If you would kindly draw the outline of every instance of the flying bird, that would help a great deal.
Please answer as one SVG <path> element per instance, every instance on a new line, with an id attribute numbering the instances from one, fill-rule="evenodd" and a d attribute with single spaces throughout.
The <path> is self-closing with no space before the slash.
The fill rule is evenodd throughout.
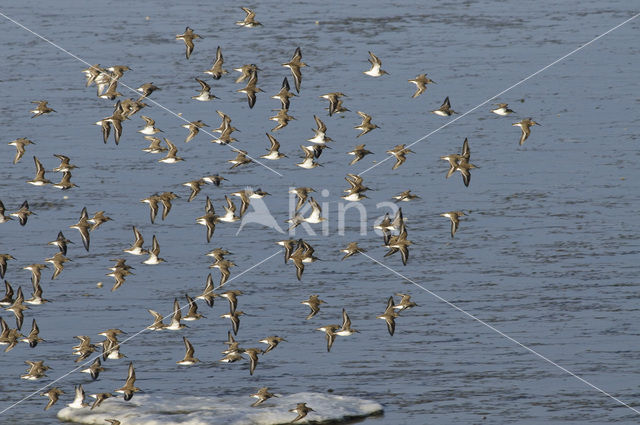
<path id="1" fill-rule="evenodd" d="M 442 216 L 450 219 L 451 223 L 451 238 L 453 238 L 458 228 L 459 224 L 459 218 L 465 215 L 462 211 L 450 211 L 452 212 L 448 212 L 440 214 Z"/>
<path id="2" fill-rule="evenodd" d="M 371 123 L 372 117 L 364 112 L 358 111 L 357 110 L 357 114 L 363 119 L 360 125 L 353 127 L 357 129 L 362 131 L 355 137 L 359 137 L 379 127 L 375 124 Z"/>
<path id="3" fill-rule="evenodd" d="M 35 114 L 30 118 L 34 118 L 51 112 L 56 112 L 55 110 L 47 106 L 48 102 L 43 100 L 41 101 L 32 101 L 31 103 L 37 104 L 37 105 L 34 110 L 29 111 Z"/>
<path id="4" fill-rule="evenodd" d="M 440 116 L 450 116 L 458 113 L 452 109 L 450 104 L 449 97 L 446 97 L 442 104 L 438 109 L 430 111 L 433 113 Z"/>
<path id="5" fill-rule="evenodd" d="M 79 221 L 75 224 L 69 227 L 69 228 L 78 230 L 82 238 L 83 244 L 86 250 L 89 251 L 90 241 L 90 237 L 89 233 L 91 226 L 88 220 L 88 213 L 86 207 L 83 207 Z"/>
<path id="6" fill-rule="evenodd" d="M 281 64 L 284 67 L 290 68 L 291 72 L 293 76 L 296 90 L 299 94 L 300 88 L 302 77 L 300 68 L 308 65 L 301 61 L 302 56 L 300 47 L 297 47 L 292 58 L 289 62 Z"/>
<path id="7" fill-rule="evenodd" d="M 519 142 L 520 147 L 526 141 L 529 136 L 531 132 L 530 127 L 536 125 L 541 125 L 530 118 L 526 118 L 516 123 L 511 124 L 513 125 L 511 126 L 519 126 L 522 132 Z"/>
<path id="8" fill-rule="evenodd" d="M 412 96 L 412 98 L 416 98 L 425 92 L 427 88 L 427 84 L 431 83 L 435 84 L 436 83 L 425 75 L 427 74 L 421 74 L 414 78 L 407 81 L 416 85 L 416 92 Z"/>
<path id="9" fill-rule="evenodd" d="M 276 95 L 272 96 L 273 99 L 277 99 L 281 101 L 282 109 L 288 110 L 290 106 L 290 98 L 296 96 L 295 94 L 290 91 L 290 86 L 287 77 L 284 78 L 281 89 Z"/>
<path id="10" fill-rule="evenodd" d="M 236 25 L 248 28 L 252 28 L 257 27 L 262 25 L 261 23 L 255 20 L 255 12 L 252 10 L 246 7 L 241 7 L 242 10 L 246 13 L 246 17 L 242 21 L 238 21 L 237 20 Z"/>
<path id="11" fill-rule="evenodd" d="M 16 147 L 16 154 L 13 161 L 13 164 L 17 164 L 25 153 L 25 146 L 30 145 L 35 143 L 28 139 L 24 138 L 19 138 L 17 139 L 12 141 L 7 144 L 11 145 Z"/>
<path id="12" fill-rule="evenodd" d="M 129 363 L 128 373 L 127 378 L 124 386 L 120 388 L 115 390 L 115 392 L 124 394 L 124 400 L 129 401 L 133 396 L 135 392 L 141 391 L 139 387 L 135 387 L 136 374 L 132 362 Z"/>
<path id="13" fill-rule="evenodd" d="M 398 316 L 398 313 L 395 312 L 394 307 L 395 303 L 394 302 L 393 297 L 389 297 L 385 311 L 382 315 L 375 317 L 379 319 L 385 320 L 389 334 L 393 336 L 395 329 L 395 320 Z"/>
<path id="14" fill-rule="evenodd" d="M 222 75 L 229 73 L 221 67 L 224 62 L 222 53 L 220 45 L 219 47 L 218 45 L 216 53 L 216 58 L 212 66 L 209 70 L 203 72 L 212 76 L 216 80 L 220 79 Z"/>
<path id="15" fill-rule="evenodd" d="M 371 69 L 367 70 L 362 72 L 365 74 L 374 77 L 379 77 L 389 73 L 381 68 L 382 63 L 379 58 L 370 51 L 369 52 L 369 56 L 370 56 L 368 60 L 371 65 Z"/>
<path id="16" fill-rule="evenodd" d="M 176 39 L 179 39 L 184 41 L 186 48 L 186 59 L 189 59 L 191 54 L 194 50 L 194 46 L 193 39 L 203 38 L 201 36 L 193 32 L 191 28 L 187 26 L 183 34 L 176 35 Z"/>
<path id="17" fill-rule="evenodd" d="M 217 99 L 217 97 L 211 93 L 211 86 L 204 81 L 198 78 L 194 78 L 201 86 L 201 88 L 199 94 L 191 97 L 192 99 L 200 101 L 210 101 L 214 99 Z"/>

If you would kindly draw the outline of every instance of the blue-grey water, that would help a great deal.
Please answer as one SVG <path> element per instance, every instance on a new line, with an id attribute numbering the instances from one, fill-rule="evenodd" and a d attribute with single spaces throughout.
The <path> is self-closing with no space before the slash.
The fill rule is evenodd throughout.
<path id="1" fill-rule="evenodd" d="M 344 234 L 339 234 L 338 209 L 346 172 L 363 172 L 396 144 L 411 143 L 450 120 L 431 114 L 448 95 L 454 110 L 465 112 L 637 13 L 637 3 L 630 1 L 539 2 L 531 5 L 512 0 L 434 3 L 373 1 L 367 2 L 269 2 L 252 4 L 263 27 L 251 30 L 233 25 L 245 15 L 233 2 L 78 2 L 4 2 L 0 11 L 90 63 L 131 66 L 121 81 L 132 87 L 151 81 L 161 88 L 151 98 L 186 118 L 218 127 L 218 109 L 232 116 L 237 146 L 255 157 L 265 153 L 275 95 L 289 70 L 281 66 L 300 45 L 304 62 L 302 88 L 288 111 L 297 119 L 275 134 L 289 158 L 269 163 L 282 177 L 254 163 L 229 172 L 230 148 L 213 144 L 203 132 L 187 145 L 182 121 L 153 104 L 125 123 L 120 145 L 104 144 L 96 121 L 111 114 L 113 102 L 95 97 L 95 87 L 85 88 L 82 63 L 0 17 L 0 199 L 12 213 L 26 198 L 35 214 L 23 228 L 14 221 L 0 225 L 0 252 L 14 255 L 5 278 L 30 296 L 30 272 L 21 269 L 56 253 L 48 244 L 61 229 L 74 243 L 67 254 L 72 260 L 57 280 L 45 269 L 42 284 L 48 304 L 27 309 L 23 333 L 36 317 L 44 342 L 32 349 L 23 343 L 0 357 L 0 410 L 9 406 L 74 368 L 73 338 L 117 327 L 131 334 L 152 323 L 147 308 L 168 314 L 174 299 L 202 292 L 210 261 L 204 254 L 219 245 L 231 251 L 232 277 L 279 251 L 275 242 L 287 236 L 259 224 L 220 223 L 210 244 L 195 219 L 203 214 L 205 195 L 210 195 L 221 213 L 225 194 L 250 186 L 270 192 L 264 203 L 282 227 L 288 216 L 290 186 L 312 186 L 320 202 L 327 202 L 328 235 L 296 233 L 313 245 L 320 260 L 307 266 L 301 282 L 296 281 L 294 267 L 279 254 L 226 285 L 244 291 L 239 308 L 245 311 L 237 338 L 243 347 L 261 346 L 256 340 L 274 334 L 288 340 L 261 359 L 255 374 L 250 377 L 247 363 L 219 364 L 230 323 L 218 316 L 228 311 L 226 300 L 200 309 L 208 317 L 179 332 L 146 332 L 121 347 L 127 359 L 107 361 L 99 380 L 91 383 L 86 374 L 74 373 L 55 384 L 67 392 L 56 407 L 44 413 L 46 399 L 37 394 L 2 414 L 0 422 L 10 424 L 56 424 L 55 411 L 72 400 L 73 386 L 82 382 L 88 393 L 112 391 L 124 383 L 128 361 L 134 361 L 140 389 L 155 395 L 245 395 L 264 385 L 285 395 L 306 390 L 370 398 L 386 406 L 384 416 L 365 420 L 367 424 L 463 423 L 526 424 L 638 423 L 639 415 L 361 255 L 342 261 L 339 250 L 354 239 L 375 258 L 630 405 L 639 406 L 640 240 L 640 193 L 635 182 L 640 165 L 638 126 L 640 119 L 638 20 L 632 21 L 498 98 L 517 112 L 509 117 L 497 117 L 487 104 L 416 145 L 403 166 L 392 172 L 390 160 L 362 175 L 367 186 L 367 233 L 361 236 L 357 209 L 348 210 Z M 372 231 L 373 222 L 388 210 L 376 206 L 408 188 L 422 198 L 403 205 L 412 246 L 406 268 L 397 255 L 385 258 L 381 237 Z M 65 192 L 24 183 L 34 176 L 33 154 L 50 170 L 57 165 L 55 154 L 67 154 L 77 166 L 72 179 L 79 187 Z M 156 162 L 161 157 L 143 153 L 142 114 L 152 117 L 165 136 L 176 143 L 185 161 L 174 165 Z M 305 140 L 312 136 L 313 114 L 322 116 L 334 141 L 318 160 L 324 166 L 308 171 L 295 166 Z M 133 241 L 132 224 L 140 228 L 148 245 L 156 234 L 166 263 L 150 267 L 122 251 Z M 447 164 L 438 157 L 458 151 L 468 136 L 475 169 L 468 189 L 457 174 L 446 181 Z M 410 293 L 419 306 L 400 315 L 393 338 L 379 319 L 388 297 L 398 292 Z M 231 69 L 251 62 L 261 67 L 257 105 L 250 110 Z M 91 250 L 87 254 L 73 225 L 85 205 L 90 213 L 103 209 L 113 219 L 91 234 Z M 167 190 L 180 194 L 166 220 L 152 225 L 143 198 Z M 327 354 L 324 336 L 314 328 L 339 321 L 344 306 L 359 334 L 339 338 Z M 220 189 L 209 185 L 190 204 L 184 182 L 218 172 L 229 179 Z M 136 268 L 123 287 L 112 293 L 108 269 L 121 256 Z M 53 369 L 40 381 L 21 381 L 25 360 L 43 360 Z M 328 118 L 321 93 L 343 91 L 346 114 Z M 201 72 L 210 67 L 218 44 L 222 47 L 228 75 L 215 82 Z M 188 25 L 203 37 L 187 62 L 183 43 L 174 39 Z M 187 369 L 175 364 L 184 354 L 182 335 L 189 337 L 202 363 Z M 193 77 L 207 77 L 218 100 L 206 103 L 190 100 L 199 87 Z M 390 75 L 379 78 L 365 77 L 369 49 L 379 56 Z M 380 128 L 356 140 L 357 110 L 369 113 Z M 540 123 L 522 147 L 518 147 L 519 129 L 510 125 L 526 116 Z M 415 100 L 409 79 L 425 72 L 437 83 Z M 438 213 L 459 209 L 467 212 L 453 241 L 449 235 L 449 222 Z M 327 302 L 317 316 L 306 322 L 307 308 L 299 302 L 316 293 Z M 35 142 L 16 166 L 12 162 L 15 150 L 6 143 L 23 136 Z M 31 120 L 31 100 L 46 99 L 57 112 Z M 361 142 L 375 153 L 352 167 L 347 152 Z M 10 311 L 0 315 L 15 327 Z"/>

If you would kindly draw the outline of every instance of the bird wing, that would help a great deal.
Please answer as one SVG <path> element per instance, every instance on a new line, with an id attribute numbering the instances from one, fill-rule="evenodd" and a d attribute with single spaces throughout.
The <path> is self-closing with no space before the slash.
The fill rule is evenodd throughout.
<path id="1" fill-rule="evenodd" d="M 142 235 L 138 229 L 134 226 L 133 225 L 133 230 L 135 238 L 134 246 L 142 247 L 144 240 Z"/>
<path id="2" fill-rule="evenodd" d="M 177 298 L 174 298 L 173 310 L 172 319 L 172 323 L 175 322 L 180 322 L 182 315 L 180 307 Z"/>
<path id="3" fill-rule="evenodd" d="M 268 133 L 266 133 L 271 145 L 270 146 L 270 150 L 273 151 L 278 151 L 280 147 L 280 143 L 272 135 Z"/>
<path id="4" fill-rule="evenodd" d="M 351 326 L 351 322 L 349 317 L 345 309 L 343 307 L 342 312 L 342 316 L 343 320 L 342 325 L 342 329 L 349 329 Z"/>
<path id="5" fill-rule="evenodd" d="M 186 47 L 186 57 L 188 60 L 194 48 L 194 44 L 192 38 L 190 37 L 186 38 L 184 38 L 184 40 Z"/>
<path id="6" fill-rule="evenodd" d="M 299 66 L 293 66 L 293 64 L 290 68 L 293 76 L 296 89 L 296 90 L 299 94 L 301 83 L 302 77 L 301 73 L 300 68 Z"/>
<path id="7" fill-rule="evenodd" d="M 130 362 L 128 370 L 128 375 L 126 380 L 125 387 L 132 386 L 134 385 L 136 378 L 134 367 L 132 362 Z"/>
<path id="8" fill-rule="evenodd" d="M 227 204 L 227 207 L 225 207 L 225 210 L 232 212 L 230 213 L 235 213 L 236 209 L 236 207 L 231 199 L 226 195 L 225 196 L 225 200 Z"/>
<path id="9" fill-rule="evenodd" d="M 151 251 L 155 256 L 159 255 L 160 251 L 160 247 L 156 237 L 157 236 L 153 235 L 152 243 L 152 247 Z"/>
<path id="10" fill-rule="evenodd" d="M 327 128 L 325 124 L 315 115 L 314 114 L 314 119 L 318 128 L 317 129 L 318 131 L 323 133 L 326 132 Z"/>
<path id="11" fill-rule="evenodd" d="M 375 55 L 370 51 L 368 52 L 370 56 L 369 61 L 372 65 L 372 66 L 381 65 L 381 62 L 377 56 Z"/>
<path id="12" fill-rule="evenodd" d="M 187 338 L 183 336 L 183 339 L 185 347 L 186 353 L 185 357 L 193 357 L 195 350 L 193 346 Z"/>
<path id="13" fill-rule="evenodd" d="M 470 157 L 470 150 L 468 140 L 468 138 L 465 138 L 462 149 L 462 157 L 466 158 L 468 161 Z"/>
<path id="14" fill-rule="evenodd" d="M 211 87 L 204 81 L 198 78 L 195 78 L 195 79 L 201 86 L 202 91 L 210 91 Z"/>

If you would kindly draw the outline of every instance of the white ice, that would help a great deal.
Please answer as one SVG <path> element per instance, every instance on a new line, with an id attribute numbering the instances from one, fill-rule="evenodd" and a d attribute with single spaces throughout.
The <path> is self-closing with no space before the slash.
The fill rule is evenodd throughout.
<path id="1" fill-rule="evenodd" d="M 296 417 L 296 413 L 288 412 L 299 403 L 304 402 L 315 411 L 296 423 L 300 424 L 344 421 L 383 413 L 383 406 L 373 401 L 352 397 L 318 393 L 305 392 L 269 399 L 257 407 L 249 407 L 256 399 L 249 397 L 210 397 L 188 396 L 168 398 L 137 394 L 127 403 L 121 398 L 111 398 L 106 400 L 98 407 L 91 411 L 88 407 L 80 409 L 64 408 L 56 414 L 59 419 L 76 423 L 108 425 L 106 418 L 116 418 L 124 425 L 210 425 L 219 424 L 242 425 L 272 425 L 289 423 Z"/>

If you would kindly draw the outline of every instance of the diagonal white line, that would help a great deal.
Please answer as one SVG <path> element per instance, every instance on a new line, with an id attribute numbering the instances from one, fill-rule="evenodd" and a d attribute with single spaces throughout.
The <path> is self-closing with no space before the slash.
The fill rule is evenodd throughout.
<path id="1" fill-rule="evenodd" d="M 410 148 L 420 142 L 450 125 L 488 103 L 546 70 L 586 47 L 615 30 L 619 28 L 638 17 L 640 13 L 638 13 L 607 31 L 559 58 L 547 65 L 505 89 L 469 110 L 416 140 L 405 148 Z M 358 174 L 361 175 L 380 165 L 393 157 L 393 155 L 390 155 Z"/>
<path id="2" fill-rule="evenodd" d="M 103 353 L 101 353 L 78 366 L 45 385 L 35 391 L 30 393 L 23 398 L 0 411 L 0 415 L 17 406 L 37 394 L 81 369 L 93 362 L 97 358 L 101 357 Z M 280 253 L 282 252 L 279 250 L 271 255 L 229 279 L 223 286 L 264 263 Z M 148 330 L 147 326 L 118 343 L 121 345 L 133 339 Z M 181 312 L 185 308 L 189 306 L 189 304 L 185 304 L 180 308 Z M 165 316 L 161 319 L 163 320 L 173 315 L 173 312 Z M 204 294 L 210 294 L 222 286 L 219 286 L 213 290 Z M 194 303 L 198 301 L 194 299 Z M 106 351 L 109 352 L 113 349 Z"/>
<path id="3" fill-rule="evenodd" d="M 520 342 L 474 315 L 461 308 L 406 276 L 365 253 L 359 250 L 359 253 L 388 270 L 394 274 L 416 286 L 434 297 L 467 316 L 483 325 L 540 358 L 577 379 L 592 388 L 612 399 L 623 406 L 628 408 L 640 415 L 640 411 L 595 385 L 562 366 L 540 353 Z"/>
<path id="4" fill-rule="evenodd" d="M 49 44 L 80 62 L 84 63 L 91 68 L 96 68 L 85 60 L 74 54 L 57 44 L 1 12 L 0 15 L 1 16 Z M 187 123 L 191 122 L 182 116 L 154 100 L 148 97 L 144 99 L 148 101 Z M 285 177 L 282 174 L 247 154 L 246 156 L 258 164 L 281 177 Z M 139 93 L 133 88 L 118 80 L 119 84 L 138 95 Z M 216 138 L 218 137 L 203 128 L 200 131 L 212 137 Z M 240 149 L 234 147 L 229 144 L 225 145 L 237 153 L 239 153 Z"/>

